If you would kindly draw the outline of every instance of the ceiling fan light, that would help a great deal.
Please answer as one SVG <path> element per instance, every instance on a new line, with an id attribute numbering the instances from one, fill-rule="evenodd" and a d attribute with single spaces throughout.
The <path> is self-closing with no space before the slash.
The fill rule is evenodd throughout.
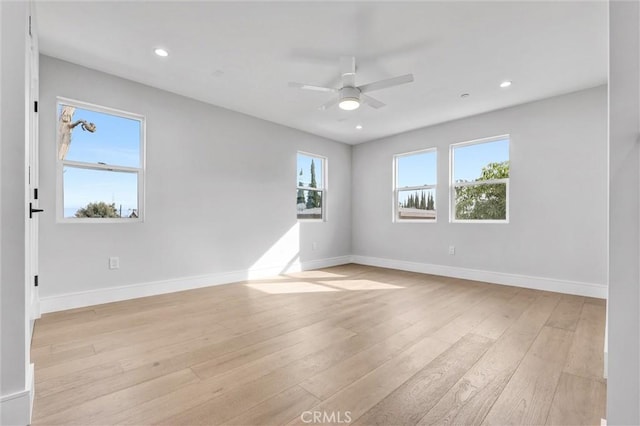
<path id="1" fill-rule="evenodd" d="M 354 110 L 360 107 L 360 102 L 358 98 L 350 97 L 345 97 L 340 100 L 339 105 L 338 105 L 340 109 L 350 111 L 350 110 Z"/>

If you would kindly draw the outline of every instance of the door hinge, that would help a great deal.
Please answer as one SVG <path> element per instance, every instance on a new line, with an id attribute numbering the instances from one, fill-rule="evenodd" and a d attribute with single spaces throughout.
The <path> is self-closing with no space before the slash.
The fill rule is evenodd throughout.
<path id="1" fill-rule="evenodd" d="M 32 18 L 31 14 L 28 18 L 28 33 L 31 37 L 32 33 Z"/>
<path id="2" fill-rule="evenodd" d="M 34 286 L 37 287 L 39 286 L 39 277 L 40 276 L 36 275 L 34 277 Z"/>
<path id="3" fill-rule="evenodd" d="M 34 112 L 37 113 L 38 111 L 38 101 L 34 101 Z"/>
<path id="4" fill-rule="evenodd" d="M 37 200 L 38 198 L 38 188 L 34 188 L 34 199 Z"/>

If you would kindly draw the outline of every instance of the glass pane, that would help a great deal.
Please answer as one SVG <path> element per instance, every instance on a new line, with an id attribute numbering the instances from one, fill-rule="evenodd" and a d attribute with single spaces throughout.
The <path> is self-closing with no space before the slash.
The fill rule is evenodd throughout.
<path id="1" fill-rule="evenodd" d="M 506 183 L 499 183 L 495 184 L 482 184 L 460 187 L 455 187 L 455 218 L 459 220 L 506 220 L 507 195 L 506 188 Z"/>
<path id="2" fill-rule="evenodd" d="M 430 151 L 415 154 L 397 157 L 397 188 L 410 187 L 432 185 L 436 184 L 436 151 Z"/>
<path id="3" fill-rule="evenodd" d="M 454 163 L 454 182 L 469 182 L 479 180 L 497 179 L 509 177 L 509 139 L 504 139 L 485 143 L 456 147 L 453 148 Z"/>
<path id="4" fill-rule="evenodd" d="M 141 121 L 122 117 L 101 112 L 97 112 L 65 105 L 59 103 L 58 110 L 58 159 L 92 163 L 101 163 L 113 165 L 132 167 L 141 167 L 140 151 L 141 147 Z"/>
<path id="5" fill-rule="evenodd" d="M 85 217 L 138 218 L 138 173 L 129 173 L 100 170 L 94 170 L 65 166 L 63 170 L 64 200 L 64 218 Z"/>
<path id="6" fill-rule="evenodd" d="M 398 191 L 398 200 L 397 219 L 415 219 L 436 220 L 435 189 L 429 189 L 427 190 L 402 190 Z"/>
<path id="7" fill-rule="evenodd" d="M 299 190 L 297 192 L 297 219 L 322 219 L 322 214 L 323 202 L 322 198 L 323 194 L 322 191 Z"/>
<path id="8" fill-rule="evenodd" d="M 309 156 L 298 153 L 297 160 L 297 186 L 301 186 L 315 188 L 323 189 L 324 182 L 323 171 L 323 159 L 321 158 Z"/>

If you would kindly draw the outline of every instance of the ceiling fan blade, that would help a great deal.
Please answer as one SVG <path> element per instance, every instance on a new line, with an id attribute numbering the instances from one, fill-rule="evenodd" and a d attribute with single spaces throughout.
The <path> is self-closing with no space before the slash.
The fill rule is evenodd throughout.
<path id="1" fill-rule="evenodd" d="M 340 68 L 342 77 L 343 87 L 355 87 L 355 74 L 356 68 L 355 61 L 355 57 L 351 56 L 341 56 L 340 59 Z"/>
<path id="2" fill-rule="evenodd" d="M 363 85 L 358 87 L 361 93 L 366 93 L 387 88 L 407 83 L 413 82 L 414 80 L 412 73 L 400 76 L 391 78 Z"/>
<path id="3" fill-rule="evenodd" d="M 328 109 L 337 104 L 338 102 L 338 98 L 333 98 L 333 99 L 318 107 L 318 109 L 323 111 Z"/>
<path id="4" fill-rule="evenodd" d="M 386 106 L 386 104 L 376 99 L 366 95 L 361 94 L 361 100 L 372 107 L 376 109 L 382 108 L 382 107 Z"/>
<path id="5" fill-rule="evenodd" d="M 300 83 L 294 82 L 289 82 L 288 85 L 289 87 L 298 88 L 305 90 L 317 91 L 322 92 L 336 92 L 339 90 L 338 89 L 319 86 Z"/>

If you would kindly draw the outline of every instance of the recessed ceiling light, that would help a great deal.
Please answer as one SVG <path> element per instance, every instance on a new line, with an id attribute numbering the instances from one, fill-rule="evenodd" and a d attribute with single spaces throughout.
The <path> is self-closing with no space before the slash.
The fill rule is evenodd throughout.
<path id="1" fill-rule="evenodd" d="M 506 80 L 508 81 L 503 81 L 500 85 L 501 88 L 506 88 L 512 85 L 512 81 L 510 81 Z"/>
<path id="2" fill-rule="evenodd" d="M 155 50 L 154 48 L 154 53 L 158 56 L 163 57 L 167 57 L 169 54 L 167 50 L 162 48 L 156 48 Z"/>
<path id="3" fill-rule="evenodd" d="M 360 130 L 364 127 L 363 126 L 359 124 L 354 127 L 358 130 Z"/>

